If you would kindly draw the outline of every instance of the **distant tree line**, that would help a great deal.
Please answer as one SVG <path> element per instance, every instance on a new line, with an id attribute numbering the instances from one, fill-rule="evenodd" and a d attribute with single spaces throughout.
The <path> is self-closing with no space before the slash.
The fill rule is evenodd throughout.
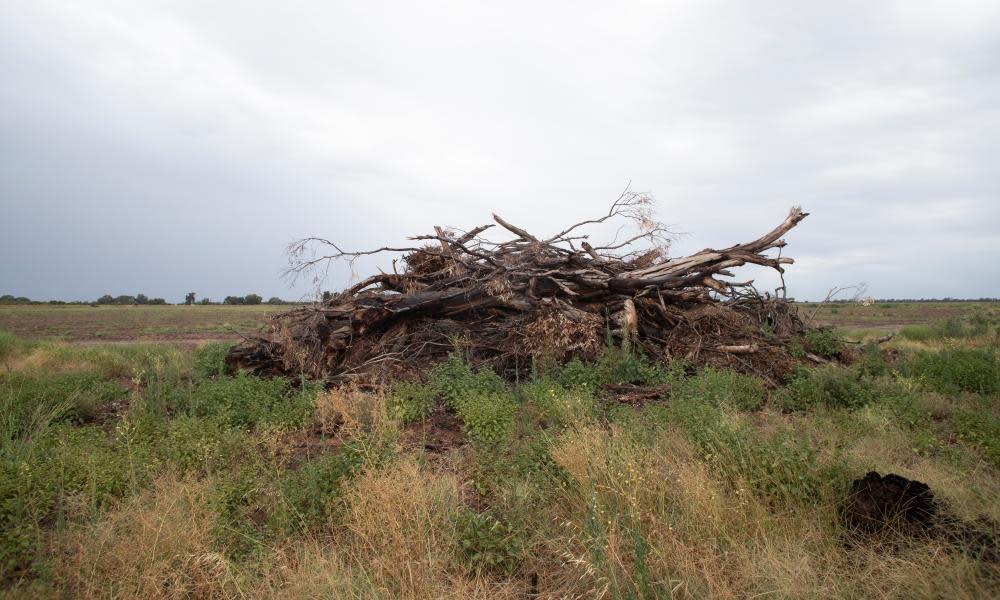
<path id="1" fill-rule="evenodd" d="M 883 303 L 922 303 L 971 302 L 999 302 L 1000 298 L 991 297 L 973 298 L 958 298 L 946 297 L 941 299 L 933 298 L 918 298 L 914 299 L 906 298 L 877 298 L 874 302 Z M 856 303 L 858 300 L 848 299 L 832 299 L 825 302 L 828 304 L 849 304 Z M 804 300 L 800 302 L 817 303 L 817 301 L 810 301 Z"/>
<path id="2" fill-rule="evenodd" d="M 134 296 L 130 295 L 113 296 L 108 293 L 93 301 L 74 301 L 52 300 L 45 301 L 33 300 L 27 297 L 7 294 L 0 296 L 0 305 L 127 305 L 170 305 L 164 298 L 151 298 L 141 293 Z M 275 305 L 283 305 L 300 304 L 300 302 L 289 301 L 276 297 L 271 297 L 265 302 L 261 296 L 253 293 L 242 296 L 228 296 L 221 302 L 214 302 L 207 298 L 197 299 L 194 292 L 189 292 L 185 297 L 184 305 L 217 305 L 221 304 L 232 305 L 258 305 L 262 304 Z"/>
<path id="3" fill-rule="evenodd" d="M 253 293 L 242 296 L 226 296 L 221 304 L 230 305 L 259 305 L 264 303 L 262 296 Z M 196 292 L 190 292 L 186 294 L 184 304 L 189 305 L 197 304 L 200 305 L 219 304 L 213 302 L 207 298 L 196 300 Z M 296 302 L 284 300 L 278 297 L 270 297 L 265 304 L 274 305 L 297 304 Z"/>
<path id="4" fill-rule="evenodd" d="M 114 297 L 109 294 L 105 294 L 96 300 L 96 304 L 103 305 L 167 305 L 166 299 L 160 298 L 149 298 L 145 295 L 140 293 L 135 296 L 125 295 Z"/>

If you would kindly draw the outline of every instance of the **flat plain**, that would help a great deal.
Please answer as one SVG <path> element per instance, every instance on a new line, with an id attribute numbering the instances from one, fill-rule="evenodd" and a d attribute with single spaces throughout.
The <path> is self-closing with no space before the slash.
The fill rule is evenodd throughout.
<path id="1" fill-rule="evenodd" d="M 101 306 L 79 305 L 0 305 L 0 329 L 10 332 L 24 339 L 47 339 L 74 342 L 129 341 L 196 341 L 235 339 L 260 327 L 268 314 L 288 310 L 288 305 L 231 305 Z"/>
<path id="2" fill-rule="evenodd" d="M 992 598 L 1000 589 L 1000 364 L 1000 303 L 911 303 L 800 305 L 802 317 L 836 329 L 811 333 L 800 355 L 820 355 L 820 365 L 806 361 L 778 388 L 749 374 L 665 363 L 609 347 L 596 361 L 547 367 L 513 383 L 468 367 L 458 350 L 419 381 L 393 382 L 381 389 L 328 389 L 300 378 L 265 379 L 227 372 L 222 359 L 232 343 L 261 325 L 273 306 L 116 307 L 0 306 L 0 596 L 15 598 L 901 598 Z M 900 520 L 872 535 L 846 526 L 842 511 L 853 482 L 872 470 L 926 483 L 934 496 L 934 519 Z M 606 392 L 635 382 L 670 391 L 656 401 L 629 403 Z"/>

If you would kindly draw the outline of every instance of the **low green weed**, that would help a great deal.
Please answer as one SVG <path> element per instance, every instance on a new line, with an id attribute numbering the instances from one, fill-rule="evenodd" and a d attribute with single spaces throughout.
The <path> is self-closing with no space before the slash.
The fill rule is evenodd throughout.
<path id="1" fill-rule="evenodd" d="M 250 428 L 268 425 L 287 428 L 299 427 L 313 414 L 315 395 L 321 390 L 321 383 L 303 381 L 299 387 L 295 387 L 290 379 L 284 378 L 266 379 L 240 374 L 235 377 L 203 381 L 193 388 L 179 393 L 175 399 L 178 409 L 191 416 L 203 418 L 210 417 L 232 427 Z"/>
<path id="2" fill-rule="evenodd" d="M 678 384 L 672 396 L 709 403 L 714 406 L 725 404 L 740 410 L 751 411 L 759 409 L 766 399 L 767 391 L 763 382 L 758 378 L 729 370 L 707 368 Z"/>
<path id="3" fill-rule="evenodd" d="M 162 441 L 157 445 L 158 455 L 166 462 L 181 471 L 207 475 L 219 472 L 235 464 L 251 450 L 252 442 L 243 431 L 230 427 L 225 423 L 217 419 L 182 415 L 165 423 Z"/>
<path id="4" fill-rule="evenodd" d="M 570 387 L 563 387 L 558 380 L 549 378 L 541 378 L 530 382 L 520 387 L 519 391 L 524 400 L 536 407 L 544 423 L 556 427 L 565 427 L 572 423 L 594 417 L 597 406 L 597 402 L 593 392 L 593 388 L 585 383 Z"/>
<path id="5" fill-rule="evenodd" d="M 17 352 L 21 343 L 19 339 L 14 334 L 0 329 L 0 364 L 4 363 Z"/>
<path id="6" fill-rule="evenodd" d="M 901 366 L 902 373 L 916 379 L 930 389 L 944 393 L 967 392 L 982 394 L 990 394 L 1000 392 L 1000 368 L 995 351 L 990 349 L 969 349 L 950 348 L 938 351 L 920 351 Z"/>
<path id="7" fill-rule="evenodd" d="M 490 369 L 483 369 L 476 373 L 462 357 L 456 354 L 451 354 L 448 359 L 436 366 L 431 370 L 428 383 L 435 393 L 449 405 L 453 405 L 466 396 L 484 393 L 504 393 L 507 389 L 506 383 Z"/>
<path id="8" fill-rule="evenodd" d="M 458 540 L 459 560 L 474 572 L 498 572 L 502 574 L 509 574 L 516 570 L 523 559 L 525 545 L 523 533 L 512 524 L 487 511 L 478 513 L 470 510 L 464 510 L 455 517 Z"/>
<path id="9" fill-rule="evenodd" d="M 928 325 L 912 325 L 901 328 L 899 332 L 900 337 L 913 341 L 924 342 L 948 339 L 962 339 L 976 337 L 987 333 L 989 329 L 989 318 L 980 313 L 973 315 L 966 321 L 953 317 Z"/>
<path id="10" fill-rule="evenodd" d="M 429 383 L 430 388 L 452 408 L 462 421 L 467 432 L 474 440 L 489 444 L 497 444 L 507 439 L 514 429 L 514 416 L 517 411 L 517 404 L 505 382 L 491 370 L 485 369 L 476 372 L 460 357 L 454 354 L 431 371 Z"/>
<path id="11" fill-rule="evenodd" d="M 705 460 L 717 471 L 738 485 L 744 483 L 761 494 L 783 502 L 814 504 L 823 502 L 829 486 L 840 486 L 847 480 L 846 467 L 838 462 L 826 464 L 819 461 L 819 449 L 808 439 L 783 430 L 770 436 L 758 433 L 745 422 L 733 418 L 717 408 L 696 400 L 681 400 L 672 407 L 674 419 L 680 424 Z"/>
<path id="12" fill-rule="evenodd" d="M 411 423 L 424 420 L 430 415 L 434 407 L 436 399 L 436 393 L 432 386 L 414 382 L 400 382 L 393 386 L 392 391 L 387 400 L 387 407 L 391 414 L 405 423 Z"/>
<path id="13" fill-rule="evenodd" d="M 195 351 L 193 361 L 193 370 L 196 376 L 203 378 L 221 377 L 227 374 L 227 367 L 225 362 L 225 358 L 232 345 L 230 342 L 211 342 L 203 345 Z"/>
<path id="14" fill-rule="evenodd" d="M 1000 469 L 1000 418 L 985 407 L 981 410 L 973 411 L 960 410 L 951 417 L 957 438 L 966 442 L 981 451 L 986 460 L 995 468 Z"/>
<path id="15" fill-rule="evenodd" d="M 478 393 L 464 397 L 455 404 L 455 409 L 457 414 L 462 421 L 466 431 L 473 440 L 488 444 L 498 444 L 508 439 L 514 429 L 514 419 L 518 406 L 510 393 Z"/>
<path id="16" fill-rule="evenodd" d="M 837 337 L 836 332 L 831 329 L 814 329 L 807 332 L 805 337 L 808 350 L 814 354 L 825 358 L 832 359 L 837 357 L 841 349 L 841 343 Z"/>
<path id="17" fill-rule="evenodd" d="M 862 358 L 860 366 L 862 374 L 873 377 L 882 375 L 887 372 L 887 367 L 878 344 L 874 342 L 869 342 L 862 347 Z"/>
<path id="18" fill-rule="evenodd" d="M 14 373 L 0 376 L 0 400 L 5 410 L 4 417 L 20 434 L 38 410 L 50 410 L 58 406 L 62 407 L 56 419 L 82 423 L 94 420 L 106 406 L 125 396 L 125 391 L 119 384 L 105 379 L 94 373 L 68 373 L 37 377 Z"/>
<path id="19" fill-rule="evenodd" d="M 813 369 L 798 369 L 793 375 L 786 388 L 775 395 L 777 406 L 787 412 L 801 411 L 822 405 L 833 408 L 839 407 L 854 408 L 867 404 L 871 399 L 868 387 L 861 381 L 858 373 L 852 370 L 832 365 Z"/>

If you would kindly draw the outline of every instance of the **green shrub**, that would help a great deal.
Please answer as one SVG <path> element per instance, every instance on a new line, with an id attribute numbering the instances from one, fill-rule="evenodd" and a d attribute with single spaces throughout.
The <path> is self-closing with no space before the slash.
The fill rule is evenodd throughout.
<path id="1" fill-rule="evenodd" d="M 199 347 L 194 353 L 193 366 L 194 372 L 196 376 L 204 378 L 221 377 L 227 374 L 227 366 L 225 362 L 225 358 L 232 345 L 230 342 L 210 342 Z"/>
<path id="2" fill-rule="evenodd" d="M 945 339 L 960 339 L 981 336 L 989 331 L 989 319 L 981 313 L 973 314 L 966 323 L 955 316 L 929 325 L 912 325 L 901 328 L 899 332 L 900 337 L 913 341 L 924 342 Z"/>
<path id="3" fill-rule="evenodd" d="M 6 331 L 0 329 L 0 363 L 2 363 L 15 353 L 20 343 L 17 337 Z"/>
<path id="4" fill-rule="evenodd" d="M 600 374 L 594 365 L 585 363 L 577 359 L 575 359 L 565 364 L 560 370 L 556 378 L 563 387 L 572 389 L 579 388 L 592 391 L 597 390 L 602 383 Z"/>
<path id="5" fill-rule="evenodd" d="M 192 472 L 200 474 L 212 474 L 235 464 L 251 449 L 252 444 L 241 431 L 229 427 L 216 419 L 194 417 L 183 415 L 167 422 L 162 440 L 158 448 L 158 452 L 162 459 L 183 472 Z"/>
<path id="6" fill-rule="evenodd" d="M 958 411 L 952 416 L 957 438 L 966 442 L 980 450 L 986 459 L 995 468 L 1000 469 L 1000 417 L 990 412 L 985 406 L 982 410 L 974 411 Z"/>
<path id="7" fill-rule="evenodd" d="M 516 570 L 523 558 L 525 544 L 522 533 L 510 523 L 502 520 L 490 512 L 477 513 L 467 509 L 455 517 L 458 539 L 458 549 L 459 559 L 472 570 L 478 572 L 496 572 L 508 574 Z"/>
<path id="8" fill-rule="evenodd" d="M 867 404 L 871 399 L 868 387 L 860 381 L 858 373 L 849 369 L 832 365 L 813 369 L 798 369 L 793 375 L 784 393 L 775 394 L 780 408 L 788 412 L 806 410 L 821 405 L 833 408 L 839 407 L 854 408 Z"/>
<path id="9" fill-rule="evenodd" d="M 522 386 L 519 390 L 523 398 L 538 409 L 540 415 L 545 422 L 554 426 L 562 427 L 579 420 L 594 416 L 597 404 L 592 387 L 585 382 L 568 388 L 560 385 L 557 379 L 542 378 L 530 382 Z"/>
<path id="10" fill-rule="evenodd" d="M 436 395 L 433 387 L 415 382 L 400 382 L 394 386 L 386 404 L 391 414 L 405 423 L 410 423 L 424 420 L 431 414 L 436 400 Z"/>
<path id="11" fill-rule="evenodd" d="M 838 357 L 841 347 L 841 343 L 838 339 L 834 330 L 830 329 L 814 329 L 807 332 L 806 336 L 806 344 L 810 352 L 819 356 L 831 359 Z"/>
<path id="12" fill-rule="evenodd" d="M 279 527 L 301 530 L 309 530 L 329 520 L 340 508 L 342 486 L 359 472 L 365 462 L 363 450 L 354 444 L 347 444 L 341 448 L 339 452 L 324 454 L 306 463 L 296 470 L 287 472 L 280 482 L 280 492 L 283 502 L 280 509 L 274 516 L 273 522 Z"/>
<path id="13" fill-rule="evenodd" d="M 465 396 L 487 393 L 503 393 L 507 391 L 506 383 L 492 371 L 487 368 L 474 373 L 470 366 L 458 354 L 451 354 L 447 360 L 434 367 L 430 372 L 429 385 L 436 395 L 442 398 L 449 406 L 453 406 Z"/>
<path id="14" fill-rule="evenodd" d="M 22 435 L 39 411 L 56 413 L 53 420 L 80 423 L 92 421 L 111 403 L 124 397 L 126 392 L 121 386 L 94 373 L 67 373 L 35 377 L 18 374 L 8 374 L 0 376 L 0 401 L 5 410 L 4 419 L 9 425 L 12 436 Z"/>
<path id="15" fill-rule="evenodd" d="M 738 485 L 745 484 L 758 493 L 777 500 L 805 504 L 823 503 L 829 485 L 840 486 L 847 481 L 846 468 L 842 463 L 823 464 L 819 459 L 819 451 L 809 439 L 785 431 L 769 436 L 759 433 L 742 421 L 729 418 L 718 408 L 694 399 L 679 399 L 671 408 L 672 416 L 682 427 L 703 458 L 720 474 Z"/>
<path id="16" fill-rule="evenodd" d="M 469 436 L 474 440 L 488 444 L 498 444 L 508 439 L 514 429 L 514 417 L 517 410 L 517 404 L 509 393 L 500 393 L 480 392 L 462 398 L 455 406 L 456 412 L 463 423 L 464 428 Z"/>
<path id="17" fill-rule="evenodd" d="M 886 372 L 887 368 L 878 344 L 874 342 L 869 342 L 862 348 L 862 359 L 860 367 L 862 374 L 870 376 L 878 376 L 882 375 Z"/>
<path id="18" fill-rule="evenodd" d="M 946 393 L 965 392 L 988 394 L 1000 392 L 1000 372 L 995 351 L 988 349 L 945 349 L 937 352 L 929 351 L 919 352 L 902 365 L 902 371 L 905 375 L 916 378 L 930 389 Z"/>
<path id="19" fill-rule="evenodd" d="M 750 411 L 759 409 L 763 404 L 767 394 L 766 386 L 759 378 L 729 370 L 706 368 L 678 385 L 672 397 L 680 397 L 709 403 L 714 406 L 726 404 L 736 409 Z"/>
<path id="20" fill-rule="evenodd" d="M 241 374 L 232 378 L 223 378 L 203 381 L 192 389 L 180 392 L 175 401 L 178 408 L 190 416 L 216 419 L 232 427 L 250 428 L 263 425 L 272 425 L 291 428 L 302 425 L 313 413 L 315 397 L 322 385 L 315 382 L 303 382 L 297 389 L 288 378 L 275 378 L 267 379 Z"/>

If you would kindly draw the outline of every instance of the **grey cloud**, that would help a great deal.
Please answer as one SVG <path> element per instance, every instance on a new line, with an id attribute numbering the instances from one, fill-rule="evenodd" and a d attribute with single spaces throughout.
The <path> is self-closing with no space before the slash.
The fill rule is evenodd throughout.
<path id="1" fill-rule="evenodd" d="M 659 199 L 659 217 L 689 233 L 676 241 L 676 253 L 753 237 L 777 222 L 794 203 L 814 214 L 790 235 L 789 253 L 799 260 L 786 277 L 794 296 L 816 298 L 832 285 L 865 280 L 877 296 L 999 296 L 1000 182 L 994 167 L 1000 140 L 1000 9 L 992 2 L 793 3 L 519 3 L 287 2 L 265 6 L 236 2 L 38 2 L 0 7 L 0 210 L 0 291 L 37 297 L 92 298 L 103 293 L 146 293 L 178 300 L 191 289 L 216 298 L 233 293 L 297 296 L 310 292 L 306 283 L 291 289 L 280 277 L 285 243 L 298 236 L 320 234 L 359 248 L 394 243 L 437 224 L 472 226 L 495 210 L 535 231 L 553 231 L 568 220 L 601 212 L 627 182 Z M 356 269 L 389 268 L 388 261 L 364 261 Z M 332 284 L 343 285 L 352 274 L 341 267 Z M 774 277 L 761 273 L 763 286 L 775 286 Z"/>

